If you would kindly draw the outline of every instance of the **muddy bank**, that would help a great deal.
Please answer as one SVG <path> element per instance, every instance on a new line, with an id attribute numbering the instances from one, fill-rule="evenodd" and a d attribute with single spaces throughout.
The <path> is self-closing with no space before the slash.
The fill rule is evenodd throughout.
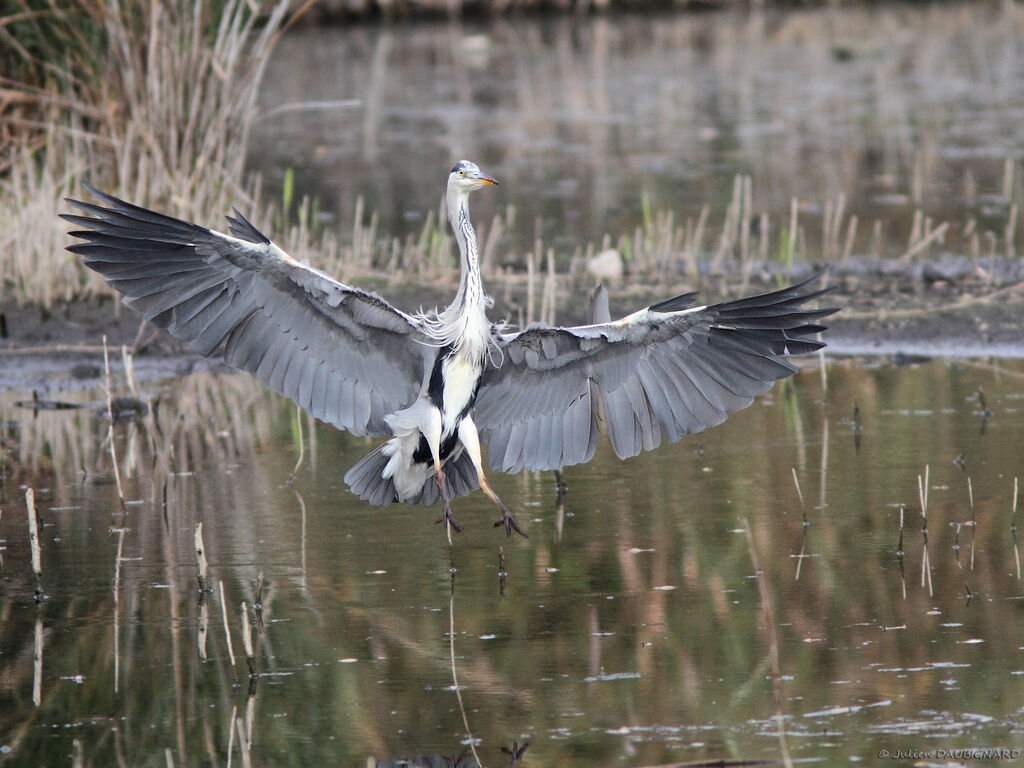
<path id="1" fill-rule="evenodd" d="M 1024 284 L 1018 262 L 979 263 L 965 261 L 947 265 L 864 262 L 831 268 L 827 282 L 835 287 L 827 302 L 843 309 L 831 319 L 827 337 L 831 354 L 852 355 L 978 357 L 1024 357 L 1024 341 L 1021 330 L 1024 317 Z M 140 316 L 110 300 L 66 304 L 53 310 L 7 305 L 2 310 L 5 335 L 0 341 L 0 388 L 45 391 L 94 386 L 103 373 L 102 339 L 106 334 L 113 372 L 121 369 L 121 345 L 134 352 L 137 378 L 143 382 L 175 377 L 197 369 L 227 369 L 218 359 L 203 359 L 168 334 L 142 322 Z M 715 274 L 712 270 L 700 278 L 700 299 L 708 302 L 776 288 L 779 283 L 772 267 L 752 269 L 745 281 L 734 272 Z M 660 290 L 647 286 L 612 286 L 612 314 L 618 317 L 654 300 L 694 287 L 682 280 Z M 405 309 L 446 304 L 451 290 L 379 287 L 379 293 Z M 492 283 L 488 285 L 497 300 L 491 317 L 508 317 L 514 322 L 526 304 L 523 288 Z M 559 299 L 559 322 L 582 323 L 588 290 L 582 285 Z M 794 281 L 810 276 L 818 267 L 803 264 L 789 273 Z"/>

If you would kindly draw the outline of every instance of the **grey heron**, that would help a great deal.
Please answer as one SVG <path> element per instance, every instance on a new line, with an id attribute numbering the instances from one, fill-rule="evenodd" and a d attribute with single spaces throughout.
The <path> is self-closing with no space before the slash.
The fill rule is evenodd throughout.
<path id="1" fill-rule="evenodd" d="M 498 184 L 470 161 L 459 161 L 447 176 L 447 213 L 461 256 L 461 280 L 453 303 L 441 312 L 405 313 L 373 293 L 344 284 L 288 255 L 235 210 L 225 234 L 142 208 L 83 185 L 106 205 L 67 200 L 89 216 L 64 214 L 62 218 L 83 229 L 69 233 L 83 242 L 68 246 L 122 295 L 126 304 L 206 357 L 220 352 L 229 365 L 249 372 L 319 419 L 354 434 L 389 437 L 344 476 L 354 494 L 375 505 L 443 502 L 442 522 L 458 531 L 450 501 L 480 487 L 502 511 L 495 526 L 526 535 L 486 480 L 480 446 L 488 445 L 490 468 L 505 472 L 557 469 L 592 459 L 602 419 L 616 455 L 624 459 L 716 424 L 797 369 L 782 356 L 811 352 L 825 345 L 814 336 L 825 328 L 818 321 L 836 310 L 804 306 L 828 290 L 804 290 L 813 279 L 770 293 L 712 305 L 694 305 L 695 293 L 678 295 L 612 322 L 603 297 L 586 326 L 513 328 L 487 319 L 491 302 L 482 285 L 476 238 L 467 207 L 471 191 Z"/>

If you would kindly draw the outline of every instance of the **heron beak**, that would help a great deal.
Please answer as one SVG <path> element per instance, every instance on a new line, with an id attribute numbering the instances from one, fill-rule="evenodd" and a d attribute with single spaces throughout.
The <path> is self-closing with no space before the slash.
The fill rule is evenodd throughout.
<path id="1" fill-rule="evenodd" d="M 477 181 L 487 185 L 499 185 L 499 182 L 495 179 L 482 173 L 477 177 Z"/>

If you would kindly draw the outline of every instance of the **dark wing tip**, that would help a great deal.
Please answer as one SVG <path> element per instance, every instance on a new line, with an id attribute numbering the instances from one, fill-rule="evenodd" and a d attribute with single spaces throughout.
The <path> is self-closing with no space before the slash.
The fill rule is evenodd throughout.
<path id="1" fill-rule="evenodd" d="M 255 244 L 269 244 L 271 240 L 257 229 L 237 208 L 232 208 L 232 215 L 226 217 L 229 224 L 229 229 L 231 234 L 239 238 Z"/>
<path id="2" fill-rule="evenodd" d="M 649 310 L 656 312 L 665 313 L 679 311 L 686 309 L 692 304 L 697 295 L 697 292 L 688 292 L 662 301 L 649 307 Z"/>

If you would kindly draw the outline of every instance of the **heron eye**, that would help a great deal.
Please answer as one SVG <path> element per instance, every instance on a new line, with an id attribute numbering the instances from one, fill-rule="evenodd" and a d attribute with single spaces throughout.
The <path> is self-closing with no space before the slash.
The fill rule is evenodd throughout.
<path id="1" fill-rule="evenodd" d="M 459 170 L 459 175 L 461 176 L 465 176 L 465 171 L 463 170 Z"/>

